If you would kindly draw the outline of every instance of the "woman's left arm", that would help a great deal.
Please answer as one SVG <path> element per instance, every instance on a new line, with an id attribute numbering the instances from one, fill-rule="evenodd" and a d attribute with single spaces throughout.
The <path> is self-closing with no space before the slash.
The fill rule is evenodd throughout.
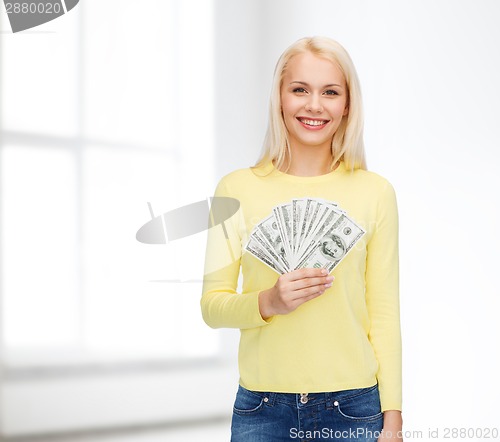
<path id="1" fill-rule="evenodd" d="M 366 272 L 365 276 L 366 290 L 366 302 L 370 323 L 369 338 L 378 363 L 377 379 L 379 387 L 382 411 L 387 413 L 384 420 L 384 425 L 392 423 L 394 412 L 402 410 L 402 359 L 399 299 L 399 262 L 398 213 L 396 197 L 393 186 L 384 179 L 379 185 L 377 195 L 377 205 L 372 234 L 367 244 Z"/>

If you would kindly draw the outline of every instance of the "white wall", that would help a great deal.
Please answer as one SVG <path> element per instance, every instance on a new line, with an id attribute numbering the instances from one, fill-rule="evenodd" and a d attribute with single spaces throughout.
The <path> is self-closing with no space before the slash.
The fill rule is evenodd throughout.
<path id="1" fill-rule="evenodd" d="M 264 70 L 261 61 L 267 45 L 266 37 L 265 16 L 262 12 L 264 0 L 219 0 L 215 2 L 216 12 L 215 24 L 216 58 L 216 81 L 215 88 L 216 116 L 216 172 L 219 177 L 238 167 L 246 167 L 256 161 L 263 139 L 267 117 L 268 82 L 270 83 L 271 72 Z"/>

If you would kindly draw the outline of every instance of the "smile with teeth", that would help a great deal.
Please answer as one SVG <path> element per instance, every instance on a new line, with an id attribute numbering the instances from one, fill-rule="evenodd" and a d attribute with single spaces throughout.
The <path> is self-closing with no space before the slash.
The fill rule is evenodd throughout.
<path id="1" fill-rule="evenodd" d="M 302 123 L 308 126 L 312 126 L 317 127 L 322 126 L 328 123 L 330 121 L 328 120 L 313 120 L 305 118 L 298 117 L 297 119 Z"/>

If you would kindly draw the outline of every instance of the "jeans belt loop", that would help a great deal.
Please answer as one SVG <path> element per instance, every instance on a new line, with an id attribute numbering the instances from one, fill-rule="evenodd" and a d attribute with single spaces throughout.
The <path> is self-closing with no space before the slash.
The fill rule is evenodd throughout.
<path id="1" fill-rule="evenodd" d="M 276 395 L 276 393 L 274 392 L 266 392 L 264 396 L 264 400 L 265 404 L 269 406 L 273 406 L 275 401 Z"/>

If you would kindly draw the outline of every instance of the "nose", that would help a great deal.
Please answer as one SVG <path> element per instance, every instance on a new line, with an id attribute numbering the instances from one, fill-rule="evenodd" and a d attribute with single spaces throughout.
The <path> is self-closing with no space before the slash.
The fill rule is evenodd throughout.
<path id="1" fill-rule="evenodd" d="M 323 107 L 321 104 L 320 99 L 316 94 L 312 94 L 310 97 L 308 102 L 305 107 L 306 111 L 313 113 L 318 113 L 318 114 L 323 112 Z"/>

